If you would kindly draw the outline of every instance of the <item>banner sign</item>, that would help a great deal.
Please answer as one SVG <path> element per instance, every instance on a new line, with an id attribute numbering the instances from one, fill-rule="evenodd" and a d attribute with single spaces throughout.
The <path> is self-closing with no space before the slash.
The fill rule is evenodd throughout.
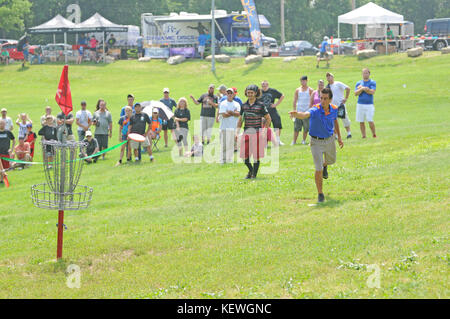
<path id="1" fill-rule="evenodd" d="M 152 47 L 150 48 L 145 48 L 145 52 L 144 55 L 145 57 L 158 58 L 169 58 L 170 54 L 170 52 L 169 48 L 162 48 Z"/>
<path id="2" fill-rule="evenodd" d="M 259 49 L 262 47 L 261 34 L 258 13 L 257 15 L 256 7 L 254 1 L 255 0 L 241 0 L 243 6 L 246 12 L 248 20 L 250 32 L 255 49 Z"/>
<path id="3" fill-rule="evenodd" d="M 170 48 L 170 56 L 174 56 L 179 55 L 185 56 L 187 58 L 194 58 L 196 53 L 195 47 L 178 47 L 174 48 Z"/>

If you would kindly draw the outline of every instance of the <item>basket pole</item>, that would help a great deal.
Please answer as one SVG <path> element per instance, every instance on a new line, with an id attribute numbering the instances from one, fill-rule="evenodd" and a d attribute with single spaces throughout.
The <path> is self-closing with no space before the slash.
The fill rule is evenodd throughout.
<path id="1" fill-rule="evenodd" d="M 57 260 L 61 259 L 62 258 L 63 238 L 63 228 L 64 216 L 64 212 L 63 210 L 59 210 L 58 217 L 58 228 L 57 247 Z"/>

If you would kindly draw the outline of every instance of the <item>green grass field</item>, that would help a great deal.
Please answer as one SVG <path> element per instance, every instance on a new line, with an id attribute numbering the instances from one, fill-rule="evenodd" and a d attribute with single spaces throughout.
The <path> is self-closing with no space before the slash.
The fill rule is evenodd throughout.
<path id="1" fill-rule="evenodd" d="M 278 173 L 259 175 L 257 180 L 247 181 L 243 179 L 247 172 L 244 164 L 175 164 L 171 157 L 172 143 L 155 154 L 156 162 L 152 164 L 145 155 L 140 165 L 133 164 L 114 167 L 119 155 L 118 149 L 109 153 L 104 161 L 84 167 L 80 184 L 94 187 L 93 200 L 88 210 L 65 213 L 64 260 L 55 263 L 57 212 L 34 208 L 30 196 L 30 186 L 45 181 L 42 165 L 9 173 L 10 188 L 0 187 L 0 298 L 449 298 L 449 184 L 450 172 L 449 79 L 450 56 L 428 51 L 421 58 L 412 59 L 403 54 L 377 57 L 361 62 L 354 57 L 337 57 L 331 61 L 331 69 L 316 69 L 313 57 L 300 58 L 288 64 L 277 58 L 265 59 L 262 64 L 245 65 L 242 59 L 235 59 L 229 64 L 218 64 L 215 76 L 206 61 L 191 61 L 173 67 L 156 60 L 146 63 L 120 61 L 110 65 L 69 66 L 69 75 L 73 100 L 77 112 L 81 99 L 87 100 L 91 112 L 98 98 L 105 98 L 116 124 L 120 108 L 126 104 L 126 95 L 132 92 L 139 101 L 162 98 L 162 88 L 169 87 L 174 98 L 205 93 L 210 83 L 237 86 L 241 98 L 246 85 L 268 79 L 271 86 L 283 92 L 287 96 L 280 108 L 284 128 L 281 139 L 287 144 L 280 148 Z M 314 167 L 309 147 L 302 145 L 291 146 L 293 123 L 286 114 L 292 107 L 293 94 L 301 75 L 307 74 L 313 87 L 329 71 L 353 89 L 364 67 L 369 67 L 377 84 L 375 121 L 378 138 L 362 140 L 355 118 L 356 98 L 351 94 L 348 104 L 353 136 L 338 153 L 337 163 L 329 169 L 329 179 L 324 182 L 326 204 L 310 207 L 318 199 L 314 183 Z M 57 110 L 54 98 L 63 65 L 34 65 L 24 70 L 17 64 L 0 67 L 0 107 L 6 107 L 15 122 L 18 112 L 28 112 L 35 123 L 35 131 L 47 103 Z M 79 265 L 81 272 L 81 288 L 68 289 L 66 268 L 71 264 Z M 380 289 L 368 284 L 377 273 L 372 267 L 379 269 Z M 189 103 L 193 119 L 199 119 L 200 107 Z M 118 127 L 115 123 L 111 145 L 118 143 Z M 43 159 L 38 149 L 35 161 Z"/>

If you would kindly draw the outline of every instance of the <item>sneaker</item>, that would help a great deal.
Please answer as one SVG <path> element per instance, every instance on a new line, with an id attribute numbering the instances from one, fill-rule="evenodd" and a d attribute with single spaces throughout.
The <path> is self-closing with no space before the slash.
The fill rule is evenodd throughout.
<path id="1" fill-rule="evenodd" d="M 152 156 L 150 156 L 150 162 L 153 162 L 154 161 L 154 157 Z"/>
<path id="2" fill-rule="evenodd" d="M 318 195 L 318 203 L 323 203 L 325 199 L 324 195 L 325 194 L 321 193 L 319 194 Z"/>
<path id="3" fill-rule="evenodd" d="M 304 139 L 301 143 L 302 145 L 306 145 L 306 141 Z"/>
<path id="4" fill-rule="evenodd" d="M 165 145 L 165 148 L 168 148 L 168 145 Z"/>
<path id="5" fill-rule="evenodd" d="M 296 144 L 293 140 L 290 145 L 293 146 Z"/>
<path id="6" fill-rule="evenodd" d="M 116 163 L 115 166 L 116 167 L 120 166 L 121 164 L 120 160 L 119 162 Z"/>
<path id="7" fill-rule="evenodd" d="M 375 135 L 374 133 L 373 138 L 377 138 L 376 133 Z"/>
<path id="8" fill-rule="evenodd" d="M 245 179 L 252 179 L 253 177 L 252 173 L 250 172 L 248 172 L 247 177 L 246 175 Z"/>
<path id="9" fill-rule="evenodd" d="M 286 145 L 280 140 L 278 144 L 281 146 L 282 146 Z"/>
<path id="10" fill-rule="evenodd" d="M 133 160 L 131 158 L 127 158 L 127 162 L 131 162 Z"/>
<path id="11" fill-rule="evenodd" d="M 323 171 L 323 179 L 328 179 L 328 177 L 327 166 L 324 166 Z"/>
<path id="12" fill-rule="evenodd" d="M 349 139 L 353 137 L 351 136 L 353 135 L 349 134 L 347 135 L 347 139 Z"/>

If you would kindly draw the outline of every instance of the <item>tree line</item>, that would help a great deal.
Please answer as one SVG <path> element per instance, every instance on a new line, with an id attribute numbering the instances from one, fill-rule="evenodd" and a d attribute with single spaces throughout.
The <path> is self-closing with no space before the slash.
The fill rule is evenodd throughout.
<path id="1" fill-rule="evenodd" d="M 81 7 L 81 22 L 97 12 L 114 23 L 140 26 L 140 14 L 149 12 L 155 15 L 166 15 L 172 12 L 193 12 L 201 14 L 208 14 L 211 9 L 211 0 L 64 0 L 0 0 L 0 34 L 2 38 L 19 38 L 27 28 L 42 24 L 58 14 L 67 17 L 66 7 L 70 4 L 75 3 Z M 285 40 L 307 40 L 317 45 L 324 35 L 337 37 L 337 17 L 352 10 L 351 0 L 285 0 Z M 422 34 L 425 23 L 427 19 L 443 17 L 450 17 L 450 0 L 373 0 L 371 1 L 387 9 L 403 15 L 406 20 L 414 23 L 416 34 Z M 279 42 L 281 38 L 280 0 L 255 0 L 258 13 L 265 15 L 271 24 L 271 28 L 263 30 L 264 35 L 276 38 Z M 215 0 L 216 8 L 229 11 L 243 11 L 241 0 Z M 352 26 L 343 24 L 341 28 L 341 38 L 348 38 L 352 37 Z M 369 2 L 370 0 L 356 0 L 356 8 Z"/>

